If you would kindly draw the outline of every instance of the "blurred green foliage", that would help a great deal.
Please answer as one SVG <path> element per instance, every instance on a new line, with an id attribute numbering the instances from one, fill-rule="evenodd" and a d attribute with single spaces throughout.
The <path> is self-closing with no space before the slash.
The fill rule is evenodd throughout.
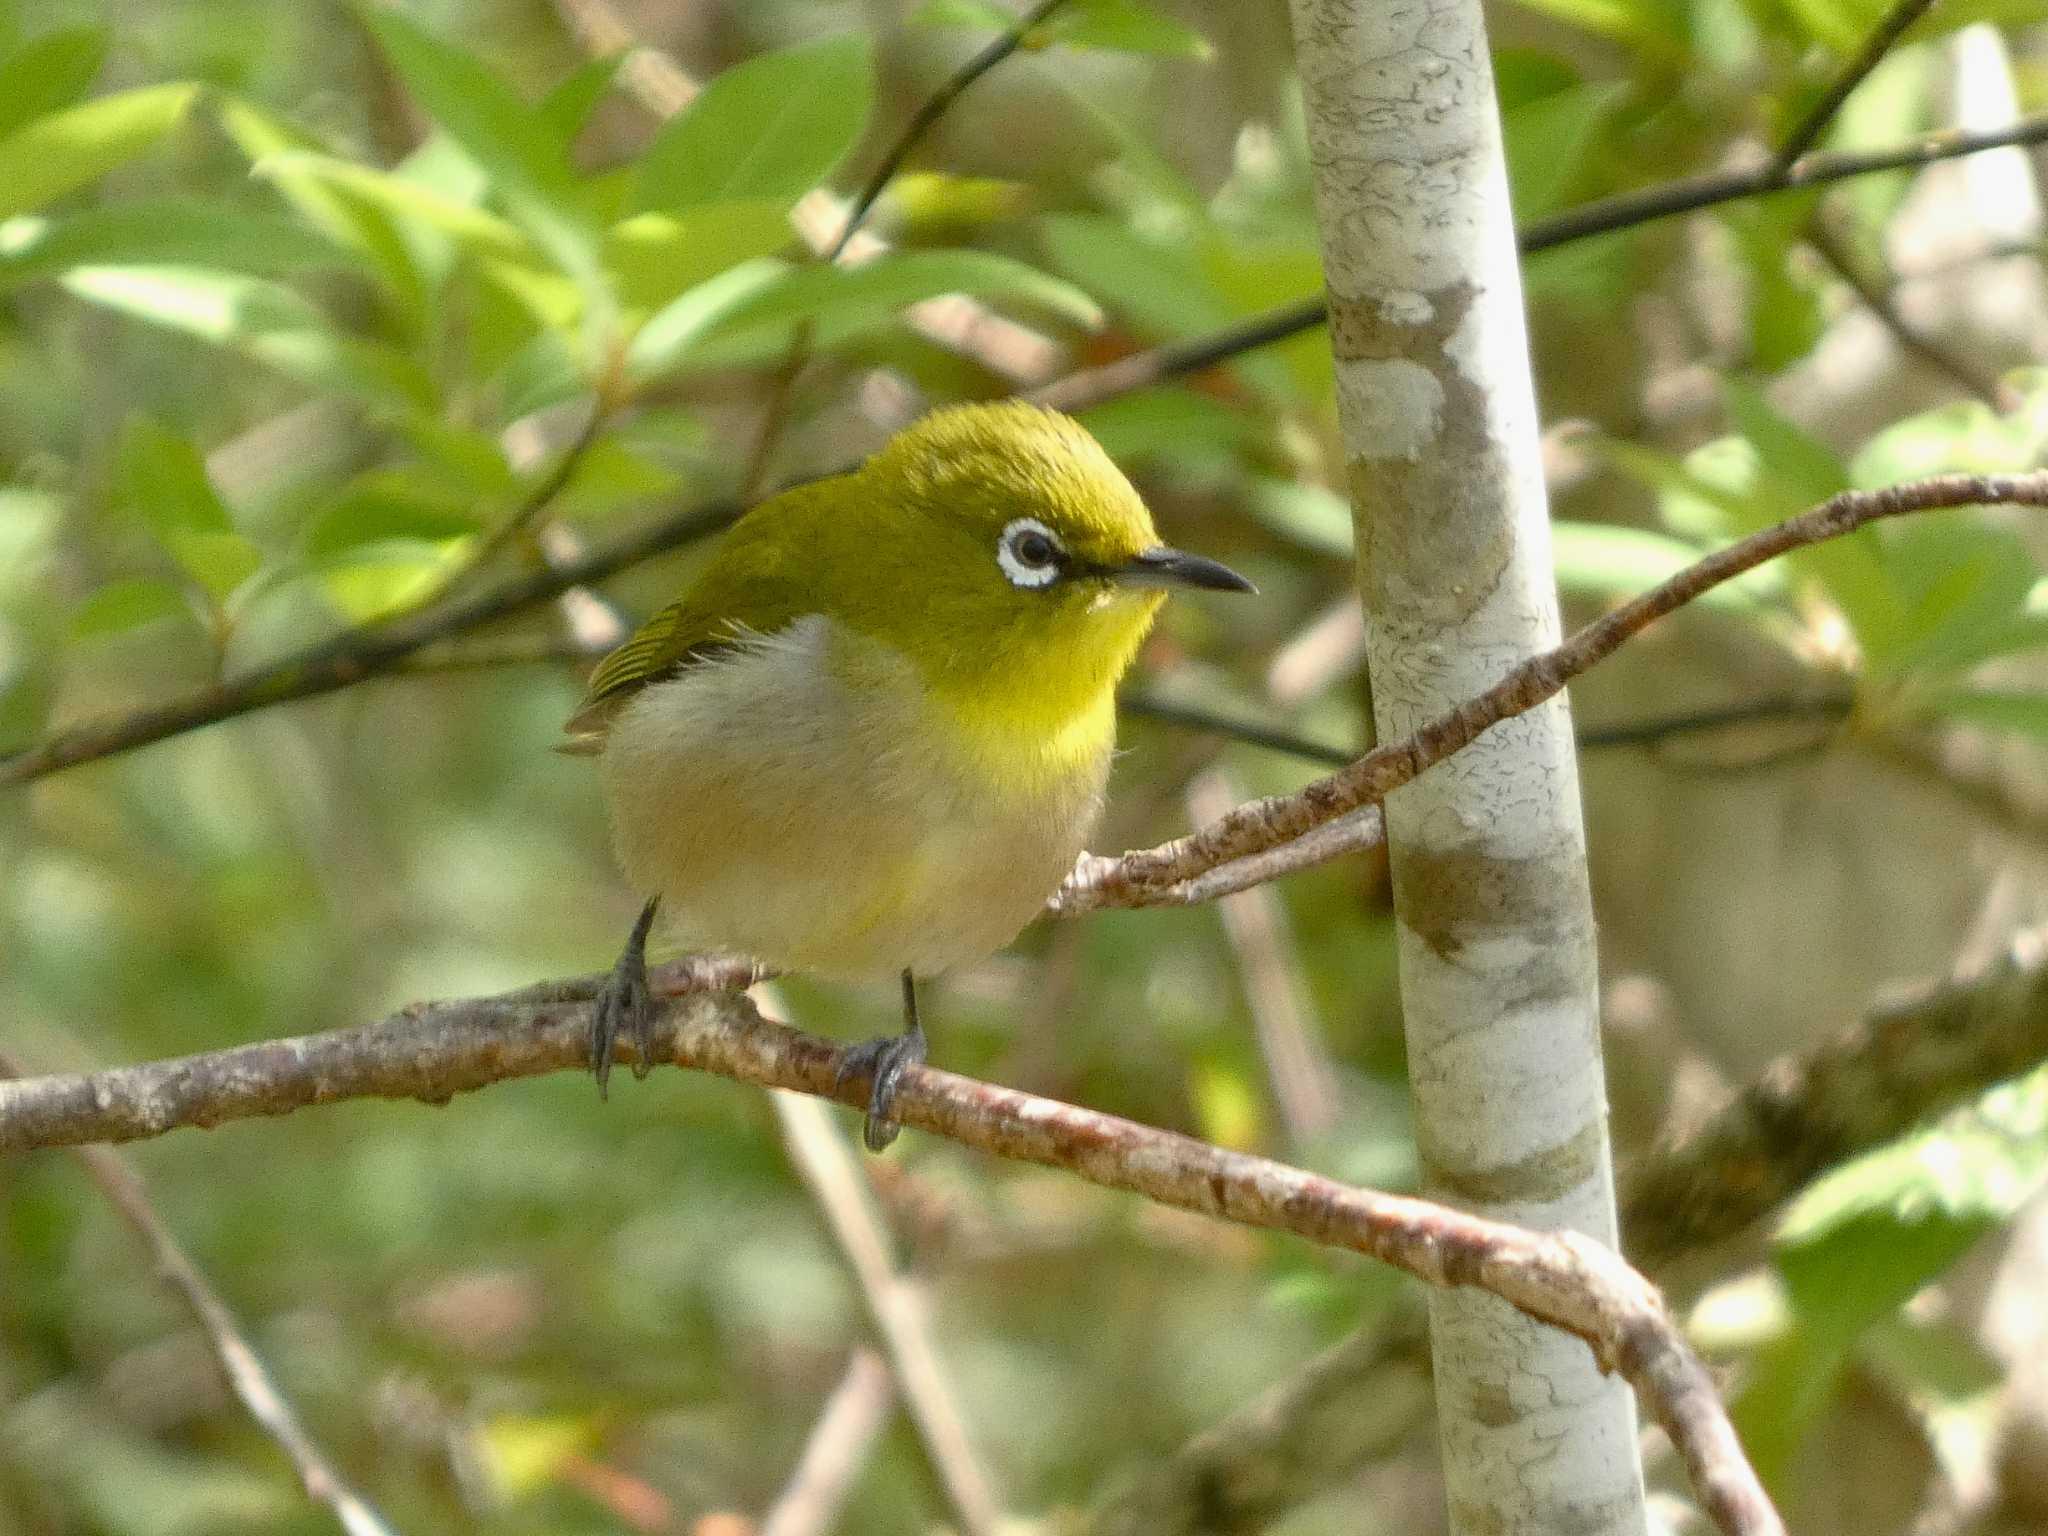
<path id="1" fill-rule="evenodd" d="M 536 494 L 590 410 L 599 427 L 537 531 L 582 545 L 739 486 L 774 375 L 801 327 L 816 359 L 796 383 L 788 471 L 840 464 L 879 442 L 901 404 L 1000 393 L 1010 381 L 902 323 L 917 301 L 970 294 L 1086 364 L 1312 296 L 1320 283 L 1295 81 L 1277 8 L 1076 0 L 958 105 L 877 208 L 893 249 L 849 270 L 817 266 L 790 224 L 800 200 L 856 190 L 921 100 L 1010 13 L 974 0 L 916 6 L 902 25 L 808 0 L 650 8 L 638 19 L 705 87 L 664 122 L 539 0 L 273 7 L 232 0 L 14 2 L 0 15 L 0 747 L 165 697 L 434 598 Z M 766 1508 L 865 1323 L 862 1305 L 756 1093 L 666 1072 L 600 1103 L 585 1081 L 519 1082 L 441 1109 L 364 1103 L 139 1147 L 165 1218 L 215 1279 L 339 1463 L 403 1530 L 682 1531 L 707 1512 Z M 358 1023 L 418 998 L 480 992 L 605 964 L 629 918 L 586 767 L 548 753 L 578 680 L 559 662 L 387 679 L 58 776 L 0 802 L 0 1006 L 9 1051 L 56 1070 Z M 1854 306 L 1803 247 L 1812 219 L 1846 207 L 1867 239 L 1908 225 L 1904 172 L 1601 236 L 1529 263 L 1541 389 L 1584 473 L 1559 481 L 1558 579 L 1587 610 L 1837 490 L 1947 470 L 2024 470 L 2048 456 L 2048 370 L 2010 372 L 1998 400 L 1958 400 L 1878 357 L 1875 407 L 1829 391 L 1815 361 Z M 1199 1224 L 916 1137 L 874 1173 L 907 1254 L 932 1277 L 939 1347 L 1005 1502 L 1020 1513 L 1083 1505 L 1115 1474 L 1168 1451 L 1398 1294 L 1387 1275 L 1292 1243 Z M 942 1063 L 1397 1188 L 1412 1184 L 1384 870 L 1344 865 L 1278 888 L 1287 966 L 1346 1111 L 1336 1127 L 1294 1147 L 1273 1104 L 1237 955 L 1208 910 L 1107 914 L 1041 931 L 935 998 Z M 0 1169 L 0 1532 L 322 1531 L 277 1454 L 218 1389 L 195 1333 L 72 1165 L 46 1155 Z M 1250 570 L 1268 597 L 1242 609 L 1179 606 L 1145 658 L 1161 689 L 1343 742 L 1364 736 L 1355 659 L 1310 622 L 1348 597 L 1351 536 L 1326 339 L 1311 333 L 1086 413 L 1181 540 Z M 1869 529 L 1727 588 L 1647 665 L 1707 667 L 1723 696 L 1766 676 L 1853 690 L 1859 739 L 1935 730 L 2027 754 L 2048 740 L 2048 600 L 2037 528 L 1963 511 Z M 1708 166 L 1795 123 L 1883 9 L 1870 0 L 1535 0 L 1499 9 L 1497 69 L 1517 211 L 1527 218 Z M 1900 1310 L 2020 1207 L 2043 1177 L 2038 1078 L 1823 1184 L 1776 1237 L 1777 1324 L 1747 1337 L 1744 1415 L 1781 1487 L 1796 1488 L 1852 1367 L 1957 1402 L 1987 1388 Z M 1298 788 L 1308 765 L 1134 722 L 1103 843 L 1151 841 L 1184 825 L 1183 784 L 1215 760 L 1250 794 Z M 2038 5 L 1959 0 L 1935 9 L 1833 125 L 1832 147 L 1890 146 L 1940 121 L 1956 27 L 2038 21 Z M 844 1530 L 900 1530 L 948 1519 L 939 1485 L 900 1418 L 859 1482 Z M 890 998 L 792 980 L 795 1018 L 852 1037 L 888 1026 Z M 615 583 L 628 613 L 661 601 L 698 555 L 684 548 Z M 2027 106 L 2047 81 L 2038 29 L 2006 33 Z M 1656 1061 L 1713 1056 L 1685 1031 L 1716 1005 L 1690 991 Z M 1646 889 L 1618 864 L 1595 875 L 1618 928 Z M 1775 923 L 1763 883 L 1740 869 L 1715 899 Z M 1307 1501 L 1291 1532 L 1360 1528 L 1357 1507 Z M 1669 1098 L 1655 1067 L 1625 1055 L 1617 1100 Z M 1855 1018 L 1867 990 L 1844 990 L 1818 1028 Z M 547 643 L 561 620 L 542 611 L 511 633 Z M 1963 867 L 1886 878 L 1990 884 Z M 1591 824 L 1623 809 L 1594 778 Z M 1680 688 L 1660 674 L 1621 707 Z"/>

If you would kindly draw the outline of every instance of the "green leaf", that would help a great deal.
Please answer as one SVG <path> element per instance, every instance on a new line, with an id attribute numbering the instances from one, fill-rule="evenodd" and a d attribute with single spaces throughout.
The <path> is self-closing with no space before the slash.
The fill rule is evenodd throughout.
<path id="1" fill-rule="evenodd" d="M 183 120 L 198 92 L 191 84 L 163 84 L 112 94 L 33 120 L 0 141 L 0 219 L 31 210 L 97 178 L 156 144 Z"/>
<path id="2" fill-rule="evenodd" d="M 1631 596 L 1656 585 L 1696 562 L 1703 553 L 1698 548 L 1654 531 L 1610 525 L 1561 520 L 1552 523 L 1554 565 L 1559 586 L 1566 591 L 1596 597 Z M 1701 597 L 1702 604 L 1735 609 L 1752 607 L 1782 584 L 1768 569 L 1760 569 L 1713 588 Z"/>
<path id="3" fill-rule="evenodd" d="M 73 612 L 70 619 L 71 632 L 78 637 L 96 637 L 125 631 L 165 617 L 180 617 L 188 621 L 194 616 L 183 594 L 176 586 L 158 579 L 136 578 L 113 581 L 93 591 Z"/>
<path id="4" fill-rule="evenodd" d="M 2048 743 L 2048 693 L 1993 690 L 1955 689 L 1935 694 L 1927 706 L 1933 713 L 1960 722 L 2032 737 Z"/>
<path id="5" fill-rule="evenodd" d="M 375 267 L 400 314 L 416 336 L 424 334 L 429 323 L 427 281 L 419 262 L 388 211 L 311 175 L 280 166 L 283 156 L 321 151 L 318 140 L 245 100 L 230 98 L 219 107 L 220 123 L 250 162 L 252 176 L 267 162 L 272 168 L 264 179 L 308 222 L 337 243 L 361 252 Z"/>
<path id="6" fill-rule="evenodd" d="M 1516 216 L 1526 220 L 1562 209 L 1582 183 L 1600 145 L 1607 119 L 1631 88 L 1617 81 L 1573 86 L 1527 103 L 1503 115 L 1503 130 Z"/>
<path id="7" fill-rule="evenodd" d="M 597 107 L 609 92 L 626 55 L 619 53 L 589 60 L 552 88 L 534 110 L 534 114 L 567 161 L 567 152 L 584 130 Z"/>
<path id="8" fill-rule="evenodd" d="M 1757 455 L 1759 470 L 1754 489 L 1755 526 L 1766 526 L 1818 504 L 1849 487 L 1847 470 L 1834 452 L 1777 412 L 1756 389 L 1733 379 L 1723 381 L 1724 400 L 1733 422 Z M 1877 670 L 1895 665 L 1912 632 L 1906 608 L 1884 565 L 1876 530 L 1866 527 L 1848 535 L 1798 549 L 1788 557 L 1794 568 L 1818 583 L 1846 619 L 1868 663 Z"/>
<path id="9" fill-rule="evenodd" d="M 631 206 L 634 210 L 671 209 L 735 199 L 780 198 L 792 202 L 827 178 L 862 138 L 872 105 L 873 69 L 870 42 L 862 36 L 849 33 L 761 55 L 720 74 L 661 131 L 642 159 Z"/>
<path id="10" fill-rule="evenodd" d="M 537 248 L 516 225 L 484 209 L 444 194 L 407 177 L 318 153 L 286 150 L 255 162 L 251 174 L 280 183 L 309 180 L 344 189 L 399 219 L 411 220 L 447 236 L 477 254 L 519 260 L 536 260 Z"/>
<path id="11" fill-rule="evenodd" d="M 739 264 L 786 250 L 795 238 L 787 203 L 779 199 L 749 199 L 731 202 L 707 204 L 671 213 L 643 213 L 619 222 L 607 234 L 606 261 L 616 275 L 623 303 L 629 308 L 656 311 L 696 286 Z"/>
<path id="12" fill-rule="evenodd" d="M 1198 32 L 1133 0 L 1081 0 L 1062 9 L 1027 38 L 1027 46 L 1042 48 L 1048 44 L 1204 60 L 1214 57 L 1214 47 Z"/>
<path id="13" fill-rule="evenodd" d="M 627 377 L 642 384 L 682 365 L 696 342 L 737 310 L 779 281 L 789 270 L 785 264 L 766 258 L 741 263 L 685 292 L 651 317 L 633 338 L 626 353 Z"/>
<path id="14" fill-rule="evenodd" d="M 1774 1258 L 1784 1280 L 1795 1326 L 1763 1352 L 1735 1409 L 1736 1426 L 1765 1480 L 1777 1484 L 1806 1430 L 1821 1416 L 1857 1341 L 1943 1273 L 1987 1232 L 2018 1210 L 2048 1179 L 2048 1071 L 2037 1071 L 1991 1090 L 1976 1103 L 1929 1128 L 1846 1163 L 1816 1181 L 1792 1203 L 1779 1223 Z"/>
<path id="15" fill-rule="evenodd" d="M 63 278 L 64 286 L 77 297 L 241 353 L 315 387 L 344 391 L 381 405 L 426 406 L 433 398 L 433 386 L 415 362 L 389 347 L 338 334 L 309 302 L 285 286 L 259 278 L 198 268 L 167 266 L 94 266 L 74 269 Z"/>
<path id="16" fill-rule="evenodd" d="M 368 623 L 401 609 L 434 590 L 454 561 L 460 559 L 465 546 L 460 540 L 437 543 L 398 540 L 354 546 L 340 562 L 319 568 L 318 582 L 329 600 L 350 623 Z"/>
<path id="17" fill-rule="evenodd" d="M 38 117 L 70 106 L 86 93 L 104 60 L 109 35 L 103 27 L 79 27 L 54 30 L 37 36 L 0 62 L 0 138 Z"/>
<path id="18" fill-rule="evenodd" d="M 404 82 L 432 118 L 483 171 L 511 216 L 562 271 L 574 279 L 585 303 L 587 323 L 601 336 L 612 328 L 609 284 L 599 256 L 600 234 L 579 204 L 564 145 L 538 114 L 477 58 L 394 11 L 372 6 L 364 18 Z"/>
<path id="19" fill-rule="evenodd" d="M 1123 462 L 1162 457 L 1169 459 L 1224 455 L 1253 438 L 1254 424 L 1245 411 L 1188 388 L 1173 387 L 1149 390 L 1087 410 L 1080 418 L 1111 456 Z"/>
<path id="20" fill-rule="evenodd" d="M 311 269 L 362 266 L 361 256 L 296 221 L 233 206 L 182 198 L 128 201 L 85 209 L 54 220 L 25 215 L 9 223 L 0 242 L 0 282 L 22 280 L 85 265 L 124 264 L 204 266 L 263 275 L 287 275 Z"/>
<path id="21" fill-rule="evenodd" d="M 178 531 L 220 533 L 233 531 L 231 516 L 210 481 L 202 456 L 192 444 L 144 416 L 135 416 L 126 425 L 116 454 L 117 486 L 124 502 L 138 512 L 161 540 Z"/>
<path id="22" fill-rule="evenodd" d="M 1259 521 L 1288 540 L 1319 555 L 1350 561 L 1354 555 L 1354 536 L 1350 506 L 1345 499 L 1321 485 L 1272 477 L 1254 477 L 1245 482 L 1246 507 Z"/>
<path id="23" fill-rule="evenodd" d="M 972 27 L 1005 33 L 1016 23 L 1016 15 L 989 0 L 926 0 L 905 19 L 908 25 Z"/>
<path id="24" fill-rule="evenodd" d="M 2005 648 L 2014 623 L 2042 575 L 2025 542 L 2015 534 L 1950 515 L 1895 523 L 1878 545 L 1886 569 L 1907 608 L 1899 652 L 1889 660 L 1894 669 L 1955 670 L 1973 665 Z"/>
<path id="25" fill-rule="evenodd" d="M 1028 301 L 1082 324 L 1098 324 L 1101 312 L 1080 289 L 1009 257 L 973 249 L 890 254 L 853 268 L 810 266 L 785 270 L 774 282 L 730 310 L 722 321 L 696 342 L 696 361 L 729 364 L 776 354 L 785 347 L 792 327 L 799 321 L 812 321 L 819 346 L 893 322 L 905 307 L 927 299 L 954 293 Z"/>
<path id="26" fill-rule="evenodd" d="M 263 562 L 262 550 L 237 532 L 174 527 L 165 534 L 165 544 L 179 564 L 217 606 L 259 570 Z"/>
<path id="27" fill-rule="evenodd" d="M 476 534 L 481 528 L 474 495 L 465 495 L 438 472 L 421 470 L 417 465 L 368 471 L 354 478 L 314 514 L 303 537 L 305 559 L 319 567 L 343 563 L 340 559 L 368 547 L 443 545 Z M 417 547 L 407 558 L 419 558 Z"/>

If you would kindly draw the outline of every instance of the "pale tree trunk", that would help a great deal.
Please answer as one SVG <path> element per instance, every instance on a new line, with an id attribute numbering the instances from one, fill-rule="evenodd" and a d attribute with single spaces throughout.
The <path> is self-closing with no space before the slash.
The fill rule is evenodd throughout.
<path id="1" fill-rule="evenodd" d="M 1515 242 L 1480 0 L 1292 0 L 1324 257 L 1377 729 L 1382 740 L 1400 738 L 1558 639 L 1559 625 Z M 1569 1226 L 1612 1244 L 1615 1221 L 1599 1044 L 1593 926 L 1569 716 L 1562 699 L 1497 727 L 1387 801 L 1401 979 L 1421 1164 L 1430 1194 L 1487 1214 L 1539 1226 Z M 1432 1337 L 1452 1525 L 1467 1536 L 1530 1532 L 1633 1536 L 1645 1528 L 1633 1402 L 1623 1384 L 1600 1375 L 1585 1344 L 1530 1322 L 1490 1296 L 1464 1290 L 1432 1295 Z"/>

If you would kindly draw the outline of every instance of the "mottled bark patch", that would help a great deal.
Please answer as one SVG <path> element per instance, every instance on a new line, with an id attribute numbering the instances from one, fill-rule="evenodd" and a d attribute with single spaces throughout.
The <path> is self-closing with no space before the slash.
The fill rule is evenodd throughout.
<path id="1" fill-rule="evenodd" d="M 1538 946 L 1519 979 L 1518 1000 L 1525 1003 L 1547 997 L 1577 997 L 1584 991 L 1587 935 L 1556 907 L 1555 892 L 1582 866 L 1579 848 L 1523 858 L 1504 857 L 1477 843 L 1440 848 L 1405 842 L 1391 849 L 1399 919 L 1443 960 L 1454 963 L 1469 943 L 1506 932 L 1522 935 Z"/>
<path id="2" fill-rule="evenodd" d="M 1391 606 L 1409 617 L 1453 624 L 1478 608 L 1494 590 L 1512 555 L 1512 524 L 1500 514 L 1510 495 L 1510 471 L 1503 448 L 1490 428 L 1486 395 L 1454 357 L 1454 342 L 1481 296 L 1475 284 L 1461 280 L 1430 291 L 1361 296 L 1331 294 L 1331 338 L 1339 372 L 1360 393 L 1369 394 L 1373 380 L 1409 377 L 1411 369 L 1427 376 L 1434 389 L 1404 389 L 1398 399 L 1359 401 L 1350 433 L 1348 476 L 1360 551 L 1360 571 L 1368 610 Z M 1376 410 L 1413 419 L 1379 420 Z"/>
<path id="3" fill-rule="evenodd" d="M 1444 1160 L 1425 1135 L 1418 1155 L 1425 1185 L 1433 1194 L 1484 1206 L 1556 1202 L 1583 1186 L 1598 1170 L 1605 1133 L 1604 1123 L 1592 1118 L 1569 1139 L 1510 1162 L 1484 1167 L 1456 1167 Z"/>

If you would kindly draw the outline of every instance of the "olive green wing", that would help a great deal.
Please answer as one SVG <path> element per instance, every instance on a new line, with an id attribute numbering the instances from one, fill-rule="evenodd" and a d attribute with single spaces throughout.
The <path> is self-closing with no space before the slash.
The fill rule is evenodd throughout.
<path id="1" fill-rule="evenodd" d="M 749 635 L 775 634 L 816 607 L 801 577 L 800 564 L 808 544 L 799 526 L 805 507 L 783 505 L 799 493 L 790 493 L 749 513 L 727 533 L 715 557 L 680 598 L 654 613 L 625 642 L 604 657 L 590 677 L 582 702 L 566 723 L 561 752 L 589 755 L 601 752 L 612 718 L 642 687 L 672 677 L 692 663 L 730 648 Z"/>

